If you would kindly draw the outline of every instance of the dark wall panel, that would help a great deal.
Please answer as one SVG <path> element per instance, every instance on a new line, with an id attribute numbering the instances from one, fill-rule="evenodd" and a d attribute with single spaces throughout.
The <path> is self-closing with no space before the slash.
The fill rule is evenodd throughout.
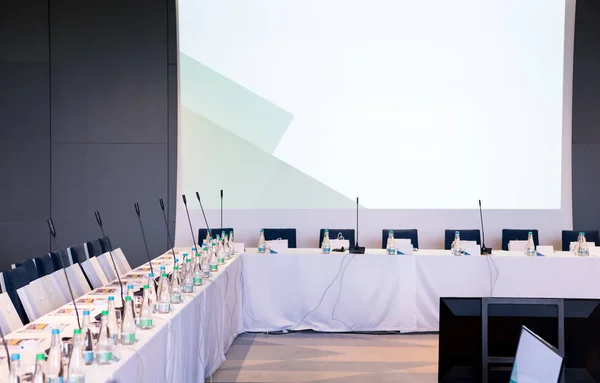
<path id="1" fill-rule="evenodd" d="M 48 35 L 48 0 L 20 0 L 16 1 L 5 1 L 0 4 L 0 62 L 31 63 L 48 63 L 49 48 Z"/>

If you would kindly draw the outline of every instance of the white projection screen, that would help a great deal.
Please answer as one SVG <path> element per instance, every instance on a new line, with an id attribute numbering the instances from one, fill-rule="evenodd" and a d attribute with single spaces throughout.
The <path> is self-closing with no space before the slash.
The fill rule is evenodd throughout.
<path id="1" fill-rule="evenodd" d="M 507 0 L 492 2 L 477 0 L 178 0 L 179 85 L 178 195 L 186 194 L 195 231 L 205 225 L 194 193 L 199 190 L 210 226 L 221 227 L 219 190 L 224 189 L 224 227 L 234 227 L 238 240 L 255 246 L 260 227 L 296 227 L 299 247 L 316 247 L 320 228 L 355 228 L 355 200 L 360 197 L 360 242 L 368 247 L 380 247 L 382 228 L 418 228 L 420 248 L 441 248 L 445 229 L 479 229 L 478 199 L 483 201 L 487 245 L 499 249 L 502 228 L 539 228 L 541 244 L 560 244 L 560 230 L 572 228 L 571 177 L 571 95 L 575 0 Z M 178 198 L 176 243 L 182 245 L 192 244 L 182 200 Z"/>

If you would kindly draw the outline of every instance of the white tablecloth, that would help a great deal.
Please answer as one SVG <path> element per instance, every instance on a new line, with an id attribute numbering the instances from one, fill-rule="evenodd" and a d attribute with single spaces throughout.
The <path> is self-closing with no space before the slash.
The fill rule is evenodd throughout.
<path id="1" fill-rule="evenodd" d="M 600 274 L 600 257 L 580 258 L 564 252 L 545 257 L 528 257 L 521 253 L 498 252 L 493 256 L 451 256 L 449 251 L 421 250 L 410 256 L 388 256 L 381 250 L 367 250 L 367 255 L 359 255 L 335 253 L 324 255 L 315 250 L 290 249 L 286 254 L 266 255 L 247 253 L 242 256 L 244 285 L 244 330 L 249 331 L 269 331 L 310 329 L 335 332 L 352 331 L 439 331 L 439 297 L 490 297 L 492 290 L 495 297 L 529 297 L 600 298 L 600 288 L 596 280 Z"/>

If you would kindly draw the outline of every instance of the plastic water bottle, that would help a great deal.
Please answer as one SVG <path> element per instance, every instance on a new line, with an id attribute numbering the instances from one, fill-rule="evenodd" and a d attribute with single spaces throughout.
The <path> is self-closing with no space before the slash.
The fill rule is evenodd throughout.
<path id="1" fill-rule="evenodd" d="M 128 284 L 127 289 L 127 296 L 131 297 L 132 303 L 132 307 L 135 300 L 134 289 L 134 285 L 130 284 Z M 137 316 L 136 314 L 135 307 L 133 307 L 133 317 L 136 318 Z"/>
<path id="2" fill-rule="evenodd" d="M 84 367 L 85 363 L 82 354 L 82 329 L 75 329 L 73 339 L 73 346 L 68 365 L 68 383 L 84 383 L 85 381 Z"/>
<path id="3" fill-rule="evenodd" d="M 202 253 L 202 259 L 201 270 L 196 270 L 195 268 L 195 271 L 201 271 L 201 274 L 202 278 L 206 279 L 210 278 L 211 274 L 210 269 L 210 253 L 207 246 L 203 244 Z"/>
<path id="4" fill-rule="evenodd" d="M 46 371 L 47 383 L 64 383 L 64 375 L 65 377 L 64 369 L 62 361 L 62 341 L 60 337 L 60 330 L 53 328 L 51 338 L 51 344 L 48 356 Z"/>
<path id="5" fill-rule="evenodd" d="M 118 323 L 116 315 L 116 311 L 115 307 L 114 296 L 108 296 L 108 325 L 111 337 L 111 338 L 115 344 L 118 343 L 118 339 L 119 333 Z"/>
<path id="6" fill-rule="evenodd" d="M 329 236 L 329 232 L 328 229 L 325 229 L 324 231 L 324 235 L 323 240 L 321 245 L 322 253 L 325 254 L 330 254 L 331 250 L 331 244 Z"/>
<path id="7" fill-rule="evenodd" d="M 262 229 L 261 228 L 260 233 L 258 245 L 258 252 L 261 253 L 265 253 L 266 249 L 266 243 L 264 235 L 264 230 Z"/>
<path id="8" fill-rule="evenodd" d="M 533 238 L 533 234 L 534 233 L 530 232 L 528 234 L 527 244 L 525 254 L 528 256 L 534 256 L 536 255 L 536 251 L 534 242 Z"/>
<path id="9" fill-rule="evenodd" d="M 395 255 L 397 251 L 396 250 L 394 235 L 394 234 L 393 230 L 389 230 L 389 231 L 386 248 L 386 253 L 389 255 Z"/>
<path id="10" fill-rule="evenodd" d="M 192 293 L 194 288 L 193 279 L 193 270 L 191 266 L 191 261 L 190 259 L 186 259 L 186 266 L 184 270 L 184 273 L 182 285 L 182 291 L 185 293 Z"/>
<path id="11" fill-rule="evenodd" d="M 211 273 L 216 273 L 218 270 L 217 256 L 216 251 L 217 253 L 216 247 L 216 243 L 212 241 L 211 247 L 209 252 L 210 264 L 210 269 Z"/>
<path id="12" fill-rule="evenodd" d="M 223 241 L 218 241 L 217 244 L 217 261 L 219 265 L 224 265 L 225 261 L 225 252 L 223 244 Z"/>
<path id="13" fill-rule="evenodd" d="M 113 357 L 112 352 L 113 348 L 113 344 L 110 332 L 108 325 L 108 311 L 106 310 L 101 313 L 101 322 L 99 336 L 96 346 L 96 355 L 98 364 L 102 365 L 111 364 Z"/>
<path id="14" fill-rule="evenodd" d="M 151 329 L 153 325 L 152 316 L 152 304 L 150 300 L 150 289 L 148 285 L 144 285 L 143 290 L 142 303 L 141 307 L 140 314 L 139 326 L 141 330 Z"/>
<path id="15" fill-rule="evenodd" d="M 589 256 L 589 250 L 585 236 L 585 232 L 580 232 L 578 237 L 577 254 L 579 256 Z"/>
<path id="16" fill-rule="evenodd" d="M 234 235 L 233 232 L 233 231 L 230 231 L 229 236 L 229 243 L 230 253 L 232 257 L 235 255 Z"/>
<path id="17" fill-rule="evenodd" d="M 462 248 L 459 231 L 456 231 L 454 240 L 452 243 L 451 247 L 451 251 L 452 255 L 457 256 L 463 255 L 462 254 Z"/>
<path id="18" fill-rule="evenodd" d="M 182 295 L 181 283 L 178 266 L 174 266 L 170 284 L 170 295 L 171 303 L 175 304 L 179 304 L 183 302 Z"/>
<path id="19" fill-rule="evenodd" d="M 165 314 L 170 312 L 170 291 L 168 277 L 166 273 L 163 273 L 160 278 L 159 287 L 158 297 L 157 310 L 160 313 Z"/>
<path id="20" fill-rule="evenodd" d="M 47 383 L 47 381 L 44 369 L 45 365 L 45 362 L 46 358 L 44 353 L 39 353 L 37 354 L 36 355 L 36 359 L 34 371 L 33 376 L 33 383 Z"/>
<path id="21" fill-rule="evenodd" d="M 131 297 L 127 296 L 125 298 L 125 306 L 124 313 L 121 325 L 121 343 L 125 345 L 130 345 L 135 343 L 135 332 L 136 328 L 133 313 L 133 303 Z"/>
<path id="22" fill-rule="evenodd" d="M 21 372 L 20 363 L 20 354 L 18 353 L 13 353 L 10 357 L 11 363 L 11 367 L 9 373 L 9 383 L 20 383 L 20 370 Z"/>
<path id="23" fill-rule="evenodd" d="M 201 258 L 200 254 L 196 254 L 196 260 L 192 274 L 192 282 L 194 286 L 201 286 L 202 284 L 202 279 L 203 275 L 202 275 Z M 205 246 L 203 246 L 203 254 L 207 253 L 206 249 L 205 251 Z M 208 270 L 208 266 L 204 269 L 204 270 Z M 204 258 L 206 258 L 206 255 L 203 255 Z"/>
<path id="24" fill-rule="evenodd" d="M 152 312 L 156 312 L 157 295 L 156 286 L 154 278 L 155 277 L 153 273 L 149 273 L 151 274 L 148 274 L 148 279 L 147 284 L 149 287 L 149 299 L 152 310 Z"/>
<path id="25" fill-rule="evenodd" d="M 223 244 L 225 259 L 231 259 L 231 255 L 230 244 L 229 239 L 227 234 L 225 234 Z"/>
<path id="26" fill-rule="evenodd" d="M 83 310 L 82 335 L 82 354 L 84 361 L 85 365 L 90 365 L 93 363 L 94 355 L 93 351 L 94 347 L 93 340 L 90 327 L 90 310 Z"/>

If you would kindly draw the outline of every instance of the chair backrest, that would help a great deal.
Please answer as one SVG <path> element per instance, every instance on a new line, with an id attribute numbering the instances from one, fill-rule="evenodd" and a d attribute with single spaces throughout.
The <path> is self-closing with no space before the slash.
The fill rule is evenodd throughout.
<path id="1" fill-rule="evenodd" d="M 329 239 L 337 239 L 340 233 L 344 239 L 349 241 L 349 246 L 354 248 L 355 242 L 355 229 L 329 229 Z M 324 229 L 320 229 L 318 248 L 320 248 L 322 244 L 324 236 Z"/>
<path id="2" fill-rule="evenodd" d="M 585 232 L 585 237 L 587 242 L 594 242 L 596 246 L 600 246 L 600 240 L 599 231 L 595 230 L 586 231 L 580 230 L 579 231 L 573 230 L 562 230 L 562 251 L 570 251 L 570 242 L 576 242 L 579 234 L 579 232 Z"/>
<path id="3" fill-rule="evenodd" d="M 233 230 L 234 232 L 233 228 L 211 228 L 211 232 L 214 239 L 218 233 L 220 236 L 224 230 L 228 236 Z M 202 229 L 202 228 L 198 230 L 198 243 L 202 244 L 202 242 L 206 237 L 207 233 L 207 229 Z"/>
<path id="4" fill-rule="evenodd" d="M 57 250 L 49 254 L 52 260 L 55 270 L 59 270 L 62 269 L 62 264 Z M 70 262 L 68 254 L 65 250 L 60 250 L 60 256 L 62 256 L 62 262 L 63 260 L 65 266 L 69 266 Z"/>
<path id="5" fill-rule="evenodd" d="M 70 266 L 65 269 L 67 273 L 72 286 L 74 295 L 77 298 L 91 291 L 90 285 L 84 274 L 80 264 L 75 264 Z"/>
<path id="6" fill-rule="evenodd" d="M 8 294 L 17 313 L 23 324 L 29 323 L 25 310 L 18 296 L 17 290 L 31 283 L 27 272 L 24 268 L 20 267 L 4 272 L 0 273 L 0 279 L 3 291 Z"/>
<path id="7" fill-rule="evenodd" d="M 97 240 L 100 242 L 101 248 L 103 253 L 113 250 L 112 244 L 108 236 L 100 238 Z"/>
<path id="8" fill-rule="evenodd" d="M 27 316 L 31 322 L 48 313 L 54 309 L 54 302 L 50 296 L 56 292 L 49 289 L 48 284 L 49 276 L 44 276 L 18 289 L 17 292 L 18 296 L 22 303 Z"/>
<path id="9" fill-rule="evenodd" d="M 132 269 L 130 265 L 121 248 L 118 248 L 113 250 L 113 257 L 115 258 L 115 262 L 119 271 L 120 275 L 123 275 L 129 273 Z"/>
<path id="10" fill-rule="evenodd" d="M 48 299 L 52 302 L 53 310 L 71 301 L 70 294 L 66 278 L 65 279 L 64 271 L 61 269 L 43 278 L 46 278 L 45 282 L 48 289 Z M 75 296 L 75 289 L 72 290 Z M 73 284 L 70 285 L 73 287 Z"/>
<path id="11" fill-rule="evenodd" d="M 116 275 L 112 261 L 109 253 L 104 253 L 96 257 L 101 268 L 104 274 L 107 278 L 109 282 L 117 279 L 117 275 Z M 115 258 L 115 264 L 117 263 Z M 114 259 L 114 253 L 113 256 Z"/>
<path id="12" fill-rule="evenodd" d="M 461 240 L 472 241 L 476 241 L 476 243 L 480 245 L 481 243 L 480 230 L 478 229 L 458 230 L 460 229 L 446 229 L 445 232 L 445 249 L 448 250 L 451 248 L 451 245 L 454 240 L 455 232 L 459 231 Z"/>
<path id="13" fill-rule="evenodd" d="M 51 257 L 48 255 L 43 255 L 45 256 L 37 257 L 36 256 L 35 261 L 37 268 L 38 272 L 38 276 L 41 277 L 48 275 L 52 273 L 57 270 L 54 268 L 54 264 Z"/>
<path id="14" fill-rule="evenodd" d="M 93 289 L 98 288 L 108 284 L 109 282 L 100 265 L 97 259 L 95 257 L 80 263 L 83 270 Z"/>
<path id="15" fill-rule="evenodd" d="M 419 248 L 418 241 L 418 233 L 417 229 L 391 229 L 394 233 L 394 239 L 410 239 L 412 244 L 413 248 Z M 390 229 L 383 229 L 382 232 L 382 247 L 384 250 L 387 246 L 387 242 L 389 234 Z"/>
<path id="16" fill-rule="evenodd" d="M 13 268 L 18 267 L 23 267 L 27 271 L 28 275 L 30 281 L 37 279 L 39 275 L 34 259 L 30 259 L 30 260 L 23 261 L 21 262 L 15 263 Z"/>
<path id="17" fill-rule="evenodd" d="M 264 231 L 265 240 L 269 241 L 272 240 L 276 240 L 280 238 L 288 240 L 288 248 L 296 248 L 296 228 L 265 228 Z"/>
<path id="18" fill-rule="evenodd" d="M 7 293 L 0 293 L 0 327 L 5 334 L 7 334 L 17 330 L 24 325 L 20 318 L 11 300 L 11 299 Z"/>
<path id="19" fill-rule="evenodd" d="M 87 258 L 87 254 L 85 249 L 83 245 L 76 245 L 78 246 L 73 246 L 68 248 L 67 250 L 69 257 L 70 264 L 79 263 L 84 262 Z"/>
<path id="20" fill-rule="evenodd" d="M 102 249 L 102 244 L 101 246 L 99 239 L 87 242 L 84 243 L 84 247 L 86 250 L 87 259 L 98 256 L 104 253 Z"/>
<path id="21" fill-rule="evenodd" d="M 539 246 L 538 229 L 502 229 L 502 250 L 508 250 L 508 243 L 513 240 L 528 240 L 528 233 L 532 232 L 534 242 L 535 246 Z"/>

